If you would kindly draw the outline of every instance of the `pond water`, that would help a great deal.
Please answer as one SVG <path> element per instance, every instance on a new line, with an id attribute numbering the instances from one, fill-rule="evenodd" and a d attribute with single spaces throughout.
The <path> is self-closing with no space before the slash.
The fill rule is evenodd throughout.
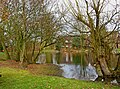
<path id="1" fill-rule="evenodd" d="M 50 63 L 60 66 L 60 67 L 63 71 L 62 76 L 66 78 L 71 78 L 83 80 L 90 80 L 94 81 L 98 76 L 96 72 L 95 66 L 94 68 L 91 64 L 91 61 L 89 57 L 84 54 L 78 53 L 64 52 L 62 53 L 45 53 L 41 54 L 38 58 L 38 61 L 35 63 Z"/>

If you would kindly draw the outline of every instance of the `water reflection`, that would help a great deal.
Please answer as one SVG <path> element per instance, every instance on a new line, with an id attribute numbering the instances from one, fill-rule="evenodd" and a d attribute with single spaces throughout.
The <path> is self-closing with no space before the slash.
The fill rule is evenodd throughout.
<path id="1" fill-rule="evenodd" d="M 46 55 L 45 54 L 41 54 L 38 58 L 38 61 L 35 63 L 40 63 L 41 64 L 46 63 Z"/>
<path id="2" fill-rule="evenodd" d="M 40 55 L 38 59 L 37 63 L 46 63 L 44 62 L 49 63 L 51 63 L 61 66 L 62 71 L 63 69 L 63 73 L 62 75 L 66 78 L 72 78 L 84 80 L 92 80 L 94 81 L 98 76 L 95 69 L 91 64 L 89 58 L 85 55 L 87 54 L 75 53 L 76 54 L 72 53 L 68 52 L 68 53 L 66 52 L 64 53 L 45 53 Z"/>

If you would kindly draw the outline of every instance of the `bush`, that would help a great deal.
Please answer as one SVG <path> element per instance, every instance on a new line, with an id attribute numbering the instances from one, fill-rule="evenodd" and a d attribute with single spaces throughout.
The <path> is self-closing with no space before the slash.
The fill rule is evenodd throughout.
<path id="1" fill-rule="evenodd" d="M 0 53 L 3 49 L 2 44 L 0 42 Z"/>

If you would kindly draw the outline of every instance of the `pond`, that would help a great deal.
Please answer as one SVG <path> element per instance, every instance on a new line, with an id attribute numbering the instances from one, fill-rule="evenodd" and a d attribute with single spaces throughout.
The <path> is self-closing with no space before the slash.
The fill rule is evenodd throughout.
<path id="1" fill-rule="evenodd" d="M 56 53 L 57 52 L 51 53 L 47 53 L 49 52 L 41 54 L 38 58 L 38 61 L 35 63 L 50 63 L 60 66 L 60 67 L 63 71 L 62 76 L 66 78 L 71 78 L 83 80 L 90 80 L 94 81 L 98 76 L 96 72 L 95 66 L 94 68 L 91 64 L 91 62 L 90 58 L 83 53 L 82 54 L 80 53 L 64 52 L 60 52 Z"/>

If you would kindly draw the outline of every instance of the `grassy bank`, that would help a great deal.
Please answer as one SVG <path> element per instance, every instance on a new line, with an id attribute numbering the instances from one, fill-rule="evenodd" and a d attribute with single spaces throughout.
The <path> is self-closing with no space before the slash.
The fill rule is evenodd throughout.
<path id="1" fill-rule="evenodd" d="M 26 67 L 28 68 L 24 70 L 19 68 L 19 63 L 14 61 L 15 60 L 11 60 L 3 61 L 1 60 L 0 63 L 0 75 L 1 73 L 2 77 L 0 77 L 0 89 L 120 89 L 120 87 L 118 86 L 114 86 L 110 84 L 106 84 L 99 82 L 91 82 L 76 80 L 72 79 L 68 79 L 60 77 L 56 77 L 56 76 L 60 76 L 61 71 L 57 71 L 59 70 L 59 67 L 51 64 L 43 64 L 39 65 L 35 64 L 31 64 Z M 1 53 L 0 51 L 0 55 L 1 59 L 5 59 L 3 58 L 5 57 L 4 53 Z"/>
<path id="2" fill-rule="evenodd" d="M 81 81 L 79 80 L 67 79 L 59 77 L 52 76 L 38 75 L 34 75 L 29 72 L 29 71 L 18 69 L 5 67 L 1 67 L 0 70 L 1 75 L 2 73 L 2 77 L 0 77 L 0 89 L 119 89 L 120 87 L 111 85 L 110 84 L 106 84 L 94 82 Z"/>

